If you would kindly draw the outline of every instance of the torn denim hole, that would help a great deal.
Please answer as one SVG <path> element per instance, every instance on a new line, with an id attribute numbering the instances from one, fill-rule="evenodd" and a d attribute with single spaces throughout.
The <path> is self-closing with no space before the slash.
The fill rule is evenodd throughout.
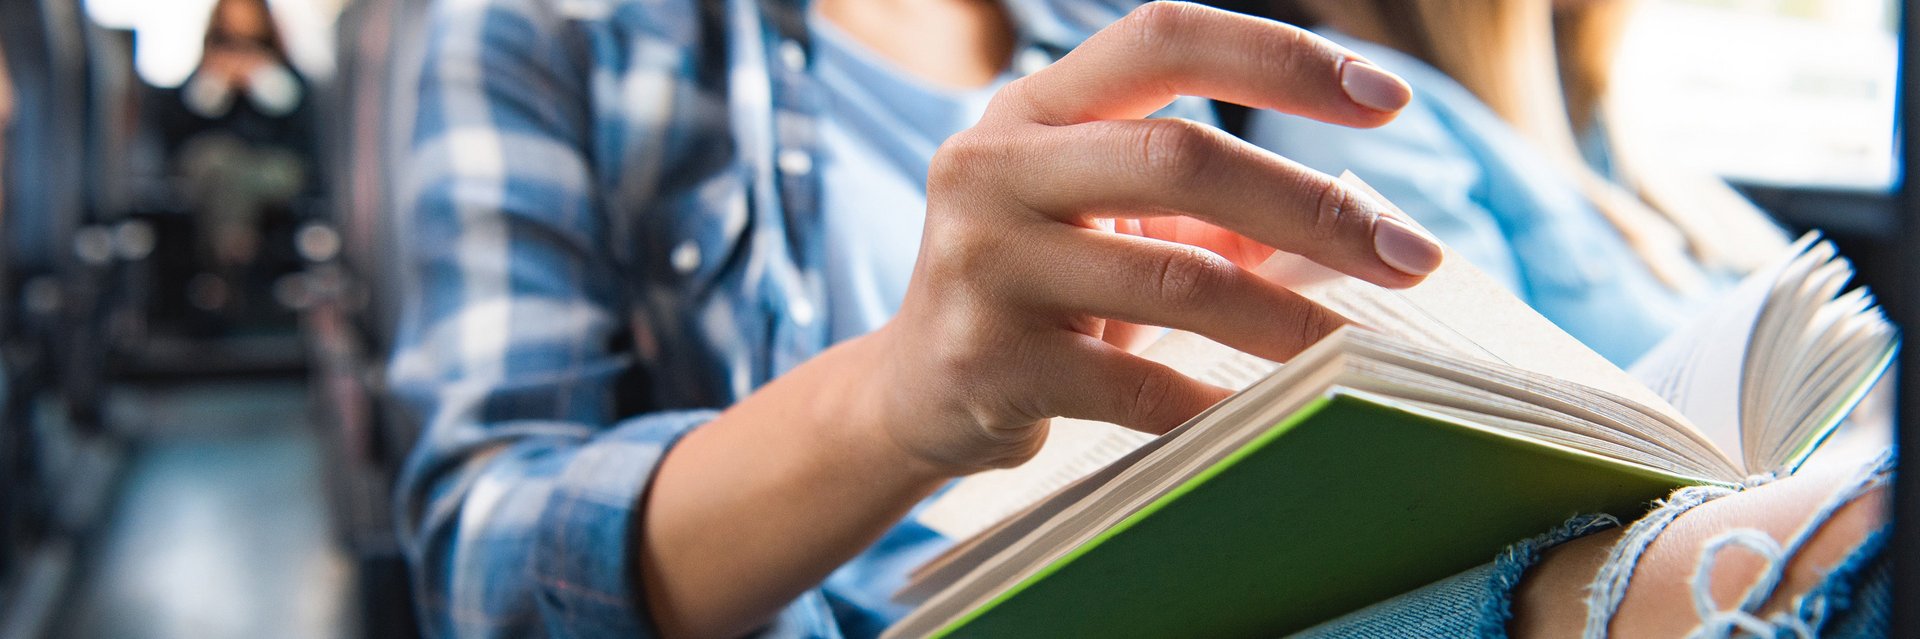
<path id="1" fill-rule="evenodd" d="M 1894 463 L 1890 451 L 1868 466 L 1855 479 L 1835 494 L 1784 548 L 1770 538 L 1753 530 L 1731 530 L 1712 539 L 1695 570 L 1694 602 L 1704 621 L 1689 637 L 1723 637 L 1739 630 L 1772 637 L 1778 629 L 1794 635 L 1792 624 L 1772 626 L 1752 614 L 1776 589 L 1788 560 L 1837 509 L 1867 491 L 1886 482 Z M 1700 504 L 1774 481 L 1772 473 L 1753 476 L 1736 487 L 1695 486 L 1678 489 L 1653 510 L 1632 525 L 1611 550 L 1589 589 L 1584 639 L 1606 638 L 1608 627 L 1623 600 L 1635 567 L 1651 543 L 1678 517 Z M 1732 544 L 1755 550 L 1768 560 L 1767 574 L 1742 597 L 1741 605 L 1729 611 L 1719 611 L 1701 575 L 1710 575 L 1715 555 Z"/>
<path id="2" fill-rule="evenodd" d="M 1737 630 L 1761 636 L 1815 637 L 1825 616 L 1826 598 L 1821 596 L 1806 607 L 1795 605 L 1795 612 L 1818 613 L 1810 615 L 1776 613 L 1763 620 L 1756 613 L 1778 588 L 1790 561 L 1839 509 L 1890 480 L 1893 460 L 1891 453 L 1886 453 L 1875 463 L 1864 468 L 1832 495 L 1783 546 L 1761 530 L 1745 528 L 1726 531 L 1709 540 L 1696 567 L 1691 583 L 1691 596 L 1703 623 L 1687 636 L 1703 638 L 1732 637 Z M 1731 546 L 1743 546 L 1755 552 L 1763 559 L 1763 572 L 1734 608 L 1721 610 L 1711 595 L 1712 570 L 1719 552 Z M 1808 603 L 1802 595 L 1800 603 Z"/>
<path id="3" fill-rule="evenodd" d="M 1538 563 L 1544 551 L 1571 540 L 1620 525 L 1619 519 L 1604 513 L 1580 515 L 1573 517 L 1554 529 L 1540 535 L 1511 544 L 1498 555 L 1493 562 L 1478 616 L 1479 624 L 1477 637 L 1508 637 L 1506 627 L 1513 617 L 1512 604 L 1514 593 L 1528 570 Z"/>

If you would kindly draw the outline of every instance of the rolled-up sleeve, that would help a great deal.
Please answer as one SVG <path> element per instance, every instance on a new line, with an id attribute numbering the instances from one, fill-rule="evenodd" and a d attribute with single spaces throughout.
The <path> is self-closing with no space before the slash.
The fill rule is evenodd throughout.
<path id="1" fill-rule="evenodd" d="M 650 633 L 627 553 L 638 502 L 658 462 L 678 437 L 712 416 L 703 410 L 656 413 L 615 421 L 615 382 L 632 361 L 609 345 L 622 325 L 622 308 L 587 153 L 591 147 L 587 63 L 570 54 L 564 23 L 538 2 L 523 0 L 444 0 L 436 4 L 422 79 L 413 151 L 406 167 L 412 286 L 390 366 L 390 389 L 424 424 L 397 488 L 402 535 L 414 569 L 423 627 L 433 636 L 643 636 Z"/>

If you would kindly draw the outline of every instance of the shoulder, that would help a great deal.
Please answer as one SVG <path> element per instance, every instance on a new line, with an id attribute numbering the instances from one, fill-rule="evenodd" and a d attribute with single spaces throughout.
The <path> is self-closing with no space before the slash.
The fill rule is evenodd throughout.
<path id="1" fill-rule="evenodd" d="M 701 45 L 709 30 L 702 28 L 701 0 L 435 0 L 427 14 L 424 69 L 428 76 L 424 91 L 481 89 L 487 101 L 514 103 L 541 113 L 575 110 L 615 108 L 616 103 L 601 100 L 637 86 L 670 86 L 673 79 L 693 76 L 724 59 Z M 669 82 L 644 82 L 658 78 Z"/>
<path id="2" fill-rule="evenodd" d="M 697 22 L 702 16 L 702 0 L 434 0 L 428 16 L 439 34 L 466 32 L 491 41 L 548 44 L 562 43 L 581 35 L 618 37 L 630 40 L 639 39 L 693 46 L 702 32 Z"/>

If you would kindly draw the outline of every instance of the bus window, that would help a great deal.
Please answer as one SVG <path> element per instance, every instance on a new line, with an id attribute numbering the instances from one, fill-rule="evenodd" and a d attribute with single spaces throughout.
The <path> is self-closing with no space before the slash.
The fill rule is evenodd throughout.
<path id="1" fill-rule="evenodd" d="M 1898 4 L 1889 0 L 1646 0 L 1627 25 L 1615 72 L 1614 103 L 1620 123 L 1630 123 L 1631 132 L 1623 131 L 1649 155 L 1676 158 L 1692 166 L 1746 184 L 1884 191 L 1895 181 L 1894 138 Z"/>

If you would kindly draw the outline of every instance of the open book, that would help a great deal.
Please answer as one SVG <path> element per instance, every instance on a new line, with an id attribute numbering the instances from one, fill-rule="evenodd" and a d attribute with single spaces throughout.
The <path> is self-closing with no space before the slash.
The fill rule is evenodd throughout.
<path id="1" fill-rule="evenodd" d="M 1865 291 L 1841 292 L 1853 273 L 1828 244 L 1808 236 L 1623 372 L 1567 335 L 1456 255 L 1414 289 L 1391 291 L 1338 275 L 1295 256 L 1279 254 L 1259 271 L 1354 322 L 1281 367 L 1187 333 L 1171 332 L 1142 354 L 1191 376 L 1240 391 L 1161 438 L 1093 422 L 1056 419 L 1047 446 L 1029 464 L 961 480 L 917 516 L 922 523 L 963 542 L 919 569 L 897 599 L 920 604 L 888 636 L 1270 636 L 1295 631 L 1488 561 L 1499 549 L 1582 512 L 1607 512 L 1629 521 L 1672 488 L 1690 483 L 1733 484 L 1760 473 L 1790 473 L 1811 454 L 1891 363 L 1898 338 Z"/>

